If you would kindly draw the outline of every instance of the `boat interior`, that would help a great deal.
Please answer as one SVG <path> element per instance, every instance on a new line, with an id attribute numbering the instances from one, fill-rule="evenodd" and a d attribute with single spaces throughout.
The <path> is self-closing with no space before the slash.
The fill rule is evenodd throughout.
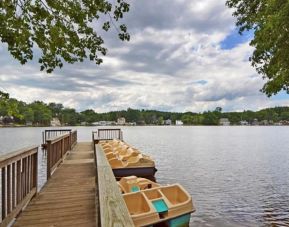
<path id="1" fill-rule="evenodd" d="M 152 160 L 150 156 L 142 154 L 139 150 L 122 141 L 114 139 L 115 140 L 101 141 L 99 143 L 105 153 L 108 160 L 110 164 L 113 169 L 118 168 L 140 167 L 154 167 L 155 165 L 154 161 Z"/>

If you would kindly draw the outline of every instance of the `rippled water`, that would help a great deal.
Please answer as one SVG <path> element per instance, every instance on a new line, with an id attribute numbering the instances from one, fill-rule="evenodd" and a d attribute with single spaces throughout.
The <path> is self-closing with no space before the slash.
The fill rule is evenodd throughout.
<path id="1" fill-rule="evenodd" d="M 197 212 L 192 215 L 191 226 L 289 226 L 289 127 L 182 127 L 151 127 L 123 127 L 125 141 L 154 157 L 158 169 L 157 180 L 161 183 L 181 183 L 193 197 Z M 1 128 L 0 133 L 0 154 L 28 145 L 41 143 L 41 132 L 45 128 Z M 96 128 L 88 127 L 77 127 L 80 142 L 91 140 L 91 131 Z M 40 172 L 42 185 L 45 179 L 45 157 L 39 151 Z"/>

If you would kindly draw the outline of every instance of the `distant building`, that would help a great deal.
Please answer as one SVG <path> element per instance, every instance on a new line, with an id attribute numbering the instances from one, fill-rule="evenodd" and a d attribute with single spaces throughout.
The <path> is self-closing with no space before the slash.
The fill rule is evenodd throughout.
<path id="1" fill-rule="evenodd" d="M 230 120 L 229 122 L 228 118 L 222 118 L 219 120 L 219 124 L 225 126 L 229 126 L 230 124 Z"/>
<path id="2" fill-rule="evenodd" d="M 146 125 L 145 121 L 143 120 L 138 121 L 136 124 L 139 125 Z"/>
<path id="3" fill-rule="evenodd" d="M 27 121 L 26 124 L 26 126 L 32 126 L 34 124 L 30 121 Z"/>
<path id="4" fill-rule="evenodd" d="M 103 126 L 116 125 L 116 122 L 114 121 L 100 121 L 96 122 L 93 122 L 92 125 L 95 126 Z"/>
<path id="5" fill-rule="evenodd" d="M 258 119 L 255 118 L 252 123 L 252 125 L 259 125 Z"/>
<path id="6" fill-rule="evenodd" d="M 117 119 L 117 124 L 120 125 L 125 125 L 126 123 L 126 119 L 123 117 L 121 117 Z"/>
<path id="7" fill-rule="evenodd" d="M 279 123 L 282 125 L 289 125 L 289 121 L 285 120 L 281 120 Z"/>
<path id="8" fill-rule="evenodd" d="M 61 124 L 58 118 L 52 118 L 51 122 L 50 120 L 50 125 L 53 127 L 57 127 L 61 126 Z"/>
<path id="9" fill-rule="evenodd" d="M 269 124 L 268 120 L 262 120 L 260 123 L 260 125 L 269 125 Z"/>
<path id="10" fill-rule="evenodd" d="M 180 120 L 176 120 L 175 124 L 178 125 L 183 125 L 183 122 Z"/>
<path id="11" fill-rule="evenodd" d="M 89 124 L 86 122 L 81 122 L 81 126 L 85 126 Z"/>
<path id="12" fill-rule="evenodd" d="M 173 122 L 169 119 L 168 119 L 164 121 L 164 124 L 167 125 L 171 125 L 172 123 Z"/>
<path id="13" fill-rule="evenodd" d="M 242 125 L 249 125 L 248 121 L 244 120 L 243 120 L 239 122 L 241 126 Z"/>

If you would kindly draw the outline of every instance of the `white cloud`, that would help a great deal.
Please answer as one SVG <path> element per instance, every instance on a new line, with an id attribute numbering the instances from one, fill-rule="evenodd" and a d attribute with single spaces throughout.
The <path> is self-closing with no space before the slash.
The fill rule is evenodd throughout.
<path id="1" fill-rule="evenodd" d="M 124 43 L 112 38 L 114 32 L 104 35 L 109 52 L 101 66 L 88 62 L 81 64 L 70 65 L 66 64 L 62 70 L 57 70 L 51 75 L 40 72 L 36 60 L 22 67 L 3 49 L 4 45 L 0 46 L 1 55 L 0 60 L 0 87 L 15 97 L 24 101 L 42 100 L 46 102 L 61 102 L 66 106 L 82 110 L 90 108 L 100 112 L 129 108 L 127 107 L 179 111 L 194 111 L 198 112 L 211 109 L 220 106 L 227 111 L 232 110 L 255 109 L 278 105 L 289 105 L 288 100 L 274 101 L 267 98 L 259 92 L 263 82 L 261 78 L 250 65 L 248 58 L 252 52 L 252 48 L 247 43 L 243 43 L 230 50 L 222 50 L 220 44 L 233 29 L 234 19 L 231 15 L 231 11 L 225 7 L 225 1 L 199 0 L 190 1 L 176 0 L 166 3 L 160 0 L 153 1 L 138 0 L 131 3 L 131 10 L 126 18 L 126 23 L 131 33 L 132 38 L 130 42 Z"/>

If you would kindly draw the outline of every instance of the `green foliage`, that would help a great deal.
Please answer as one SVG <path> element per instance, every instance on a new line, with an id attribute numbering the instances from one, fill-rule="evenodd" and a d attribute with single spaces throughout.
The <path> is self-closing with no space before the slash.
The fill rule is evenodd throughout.
<path id="1" fill-rule="evenodd" d="M 11 123 L 11 118 L 14 123 L 23 124 L 30 122 L 34 125 L 43 126 L 49 126 L 52 119 L 54 117 L 58 118 L 63 125 L 80 125 L 83 121 L 90 125 L 94 122 L 101 121 L 117 121 L 117 118 L 124 117 L 127 122 L 134 122 L 140 125 L 163 125 L 165 120 L 170 119 L 174 125 L 176 120 L 182 120 L 185 125 L 218 125 L 220 118 L 228 118 L 232 125 L 236 125 L 240 124 L 240 121 L 246 121 L 251 125 L 256 118 L 259 122 L 265 120 L 272 123 L 281 121 L 282 120 L 289 121 L 289 107 L 281 107 L 269 108 L 254 112 L 253 111 L 233 112 L 222 112 L 222 109 L 218 107 L 213 111 L 206 111 L 202 113 L 184 112 L 186 113 L 167 112 L 152 110 L 141 110 L 129 108 L 127 110 L 115 111 L 104 113 L 97 113 L 91 109 L 86 110 L 79 113 L 74 108 L 64 108 L 62 104 L 58 103 L 51 103 L 47 104 L 40 101 L 36 101 L 29 104 L 12 98 L 5 99 L 1 98 L 0 101 L 0 116 L 10 119 L 8 123 Z"/>
<path id="2" fill-rule="evenodd" d="M 71 126 L 77 125 L 77 124 L 79 121 L 79 116 L 77 112 L 76 113 L 75 109 L 69 108 L 64 108 L 62 111 L 62 118 L 61 120 L 63 124 L 68 125 L 73 125 Z"/>
<path id="3" fill-rule="evenodd" d="M 129 10 L 129 4 L 124 0 L 117 0 L 114 5 L 105 0 L 81 0 L 77 1 L 71 0 L 64 0 L 60 1 L 50 0 L 0 0 L 0 37 L 2 42 L 7 44 L 9 53 L 23 65 L 28 61 L 33 59 L 33 53 L 35 46 L 41 50 L 41 55 L 39 59 L 40 69 L 50 73 L 57 67 L 61 68 L 64 62 L 70 63 L 81 62 L 87 58 L 99 65 L 103 60 L 98 55 L 106 55 L 107 49 L 103 46 L 104 42 L 101 36 L 97 33 L 95 27 L 97 27 L 96 21 L 100 19 L 106 20 L 101 27 L 107 32 L 112 24 L 117 30 L 119 38 L 124 41 L 130 39 L 126 26 L 122 24 L 117 27 L 116 24 Z"/>
<path id="4" fill-rule="evenodd" d="M 233 14 L 237 19 L 237 25 L 241 34 L 244 30 L 252 30 L 255 32 L 255 36 L 249 45 L 255 47 L 252 57 L 250 59 L 257 72 L 261 74 L 266 81 L 265 84 L 261 90 L 269 96 L 275 94 L 281 90 L 285 90 L 289 94 L 289 42 L 288 44 L 289 37 L 289 0 L 227 0 L 226 4 L 231 8 L 235 9 Z"/>
<path id="5" fill-rule="evenodd" d="M 217 115 L 217 113 L 220 113 L 216 111 L 212 112 L 208 111 L 209 112 L 205 112 L 204 111 L 203 116 L 202 124 L 207 125 L 218 125 L 219 123 L 219 119 Z"/>
<path id="6" fill-rule="evenodd" d="M 9 94 L 4 92 L 0 91 L 0 100 L 10 99 L 9 98 Z"/>
<path id="7" fill-rule="evenodd" d="M 30 107 L 29 107 L 24 111 L 23 115 L 26 123 L 30 122 L 34 122 L 34 112 L 32 108 Z"/>
<path id="8" fill-rule="evenodd" d="M 44 103 L 40 101 L 36 101 L 32 103 L 28 106 L 33 110 L 34 116 L 33 115 L 34 121 L 34 123 L 38 125 L 50 125 L 50 121 L 52 117 L 52 113 L 48 106 Z"/>
<path id="9" fill-rule="evenodd" d="M 90 110 L 86 110 L 80 113 L 80 118 L 81 122 L 86 122 L 90 124 L 96 121 L 97 121 L 97 115 L 94 110 L 88 109 Z"/>
<path id="10" fill-rule="evenodd" d="M 58 103 L 51 102 L 53 103 L 49 103 L 48 106 L 52 113 L 53 117 L 57 117 L 61 115 L 61 112 L 63 108 L 64 108 L 62 104 Z"/>

